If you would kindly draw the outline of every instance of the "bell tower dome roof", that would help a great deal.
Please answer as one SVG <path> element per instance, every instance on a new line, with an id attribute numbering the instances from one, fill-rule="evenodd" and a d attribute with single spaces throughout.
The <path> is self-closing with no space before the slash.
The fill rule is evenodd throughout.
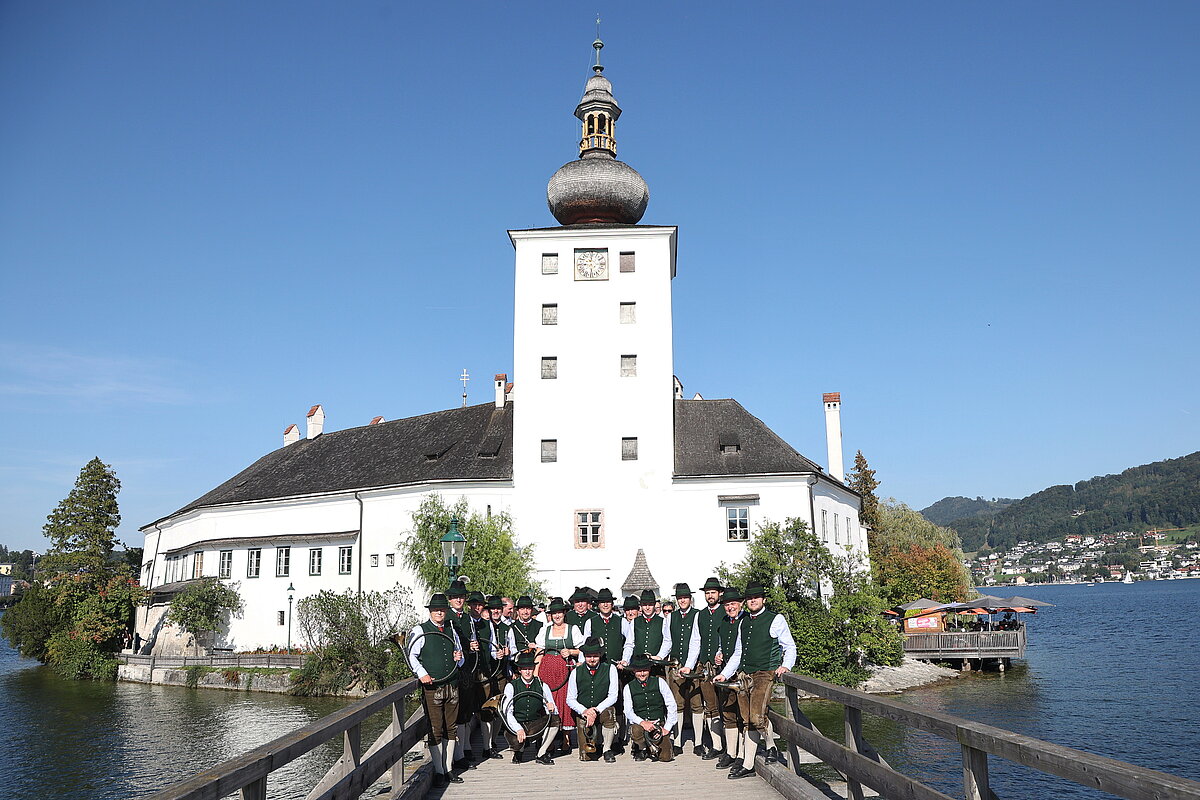
<path id="1" fill-rule="evenodd" d="M 635 169 L 616 159 L 615 124 L 622 112 L 612 92 L 612 84 L 604 75 L 599 55 L 604 43 L 598 38 L 592 43 L 596 53 L 596 62 L 574 114 L 582 123 L 579 158 L 564 165 L 551 177 L 547 189 L 547 201 L 551 212 L 562 225 L 597 223 L 636 224 L 644 215 L 649 199 L 648 186 Z"/>

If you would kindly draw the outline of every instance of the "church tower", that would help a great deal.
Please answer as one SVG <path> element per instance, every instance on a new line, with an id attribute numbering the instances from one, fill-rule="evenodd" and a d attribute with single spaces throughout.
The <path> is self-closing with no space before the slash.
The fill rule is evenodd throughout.
<path id="1" fill-rule="evenodd" d="M 561 226 L 508 232 L 515 249 L 513 511 L 522 539 L 537 542 L 537 558 L 550 593 L 569 592 L 575 585 L 607 586 L 616 594 L 643 537 L 654 536 L 674 469 L 671 282 L 676 270 L 676 227 L 639 225 L 650 196 L 645 182 L 635 169 L 617 159 L 616 124 L 622 113 L 600 60 L 601 40 L 595 40 L 596 63 L 574 114 L 582 124 L 577 157 L 553 173 L 547 188 L 548 206 Z"/>

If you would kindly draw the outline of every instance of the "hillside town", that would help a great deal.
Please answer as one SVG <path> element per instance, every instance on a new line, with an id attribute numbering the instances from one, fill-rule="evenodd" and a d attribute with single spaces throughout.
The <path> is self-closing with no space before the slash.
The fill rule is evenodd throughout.
<path id="1" fill-rule="evenodd" d="M 1130 582 L 1137 580 L 1167 580 L 1200 577 L 1200 542 L 1195 532 L 1172 533 L 1162 530 L 1151 530 L 1144 533 L 1122 531 L 1093 535 L 1069 534 L 1062 539 L 1040 543 L 1021 541 L 1009 549 L 977 554 L 965 563 L 977 586 L 1041 583 L 1085 583 L 1115 581 Z"/>

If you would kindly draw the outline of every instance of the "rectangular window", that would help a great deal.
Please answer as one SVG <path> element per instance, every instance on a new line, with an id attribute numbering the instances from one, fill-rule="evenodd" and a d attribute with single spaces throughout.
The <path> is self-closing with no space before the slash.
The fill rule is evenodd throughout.
<path id="1" fill-rule="evenodd" d="M 630 461 L 638 459 L 638 441 L 636 437 L 623 437 L 621 444 L 621 457 L 623 461 Z"/>
<path id="2" fill-rule="evenodd" d="M 622 355 L 620 358 L 620 377 L 636 377 L 637 371 L 637 355 Z"/>
<path id="3" fill-rule="evenodd" d="M 202 577 L 203 573 L 203 557 L 204 553 L 202 551 L 198 551 L 193 554 L 193 561 L 192 578 L 195 579 Z"/>
<path id="4" fill-rule="evenodd" d="M 371 554 L 369 557 L 369 562 L 371 567 L 379 567 L 379 554 Z"/>
<path id="5" fill-rule="evenodd" d="M 541 362 L 541 379 L 557 379 L 557 357 L 549 356 L 551 357 L 542 357 Z"/>
<path id="6" fill-rule="evenodd" d="M 390 567 L 395 567 L 395 554 L 385 554 L 385 566 Z"/>
<path id="7" fill-rule="evenodd" d="M 576 529 L 575 540 L 575 548 L 598 548 L 603 546 L 603 529 L 602 524 L 603 514 L 602 510 L 580 510 L 575 512 L 575 525 Z"/>
<path id="8" fill-rule="evenodd" d="M 224 550 L 219 552 L 219 570 L 218 577 L 224 579 L 230 579 L 232 570 L 232 550 Z"/>
<path id="9" fill-rule="evenodd" d="M 323 550 L 320 548 L 311 548 L 309 551 L 309 574 L 312 576 L 319 576 L 322 572 L 322 566 Z"/>
<path id="10" fill-rule="evenodd" d="M 828 533 L 828 510 L 822 510 L 822 518 L 821 537 L 822 541 L 829 542 Z"/>
<path id="11" fill-rule="evenodd" d="M 557 274 L 559 258 L 558 254 L 542 254 L 541 267 L 542 274 Z"/>
<path id="12" fill-rule="evenodd" d="M 277 612 L 277 624 L 280 626 L 285 626 L 286 620 L 285 611 L 281 610 Z"/>
<path id="13" fill-rule="evenodd" d="M 833 516 L 834 523 L 833 525 L 834 535 L 834 539 L 833 539 L 835 543 L 840 543 L 840 523 L 839 516 L 836 512 Z"/>
<path id="14" fill-rule="evenodd" d="M 749 541 L 748 507 L 727 507 L 727 541 Z"/>
<path id="15" fill-rule="evenodd" d="M 350 574 L 352 569 L 352 546 L 339 547 L 339 574 Z"/>
<path id="16" fill-rule="evenodd" d="M 620 324 L 634 324 L 636 321 L 636 303 L 632 302 L 620 302 L 619 319 Z"/>
<path id="17" fill-rule="evenodd" d="M 277 577 L 287 577 L 290 573 L 290 547 L 285 546 L 281 547 L 277 547 L 277 556 L 276 573 Z"/>
<path id="18" fill-rule="evenodd" d="M 542 325 L 557 325 L 558 319 L 558 308 L 557 304 L 542 304 Z"/>
<path id="19" fill-rule="evenodd" d="M 619 271 L 622 273 L 630 273 L 635 272 L 635 254 L 632 252 L 620 252 L 620 264 Z"/>
<path id="20" fill-rule="evenodd" d="M 848 547 L 853 545 L 855 532 L 852 523 L 853 517 L 847 517 L 845 528 L 845 543 Z"/>
<path id="21" fill-rule="evenodd" d="M 259 578 L 261 571 L 261 549 L 256 548 L 247 550 L 247 578 Z"/>
<path id="22" fill-rule="evenodd" d="M 557 462 L 557 440 L 541 440 L 541 461 L 545 463 Z"/>

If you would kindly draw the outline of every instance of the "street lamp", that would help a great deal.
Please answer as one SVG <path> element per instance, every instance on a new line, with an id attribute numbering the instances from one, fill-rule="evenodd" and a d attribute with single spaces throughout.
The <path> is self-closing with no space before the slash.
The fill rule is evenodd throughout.
<path id="1" fill-rule="evenodd" d="M 288 595 L 287 599 L 289 604 L 288 609 L 287 632 L 287 652 L 290 656 L 291 642 L 293 594 L 295 590 L 293 585 L 290 581 L 287 589 Z"/>
<path id="2" fill-rule="evenodd" d="M 458 530 L 458 518 L 451 518 L 450 527 L 446 534 L 440 539 L 445 564 L 450 572 L 451 582 L 457 579 L 459 570 L 465 550 L 466 539 Z"/>

